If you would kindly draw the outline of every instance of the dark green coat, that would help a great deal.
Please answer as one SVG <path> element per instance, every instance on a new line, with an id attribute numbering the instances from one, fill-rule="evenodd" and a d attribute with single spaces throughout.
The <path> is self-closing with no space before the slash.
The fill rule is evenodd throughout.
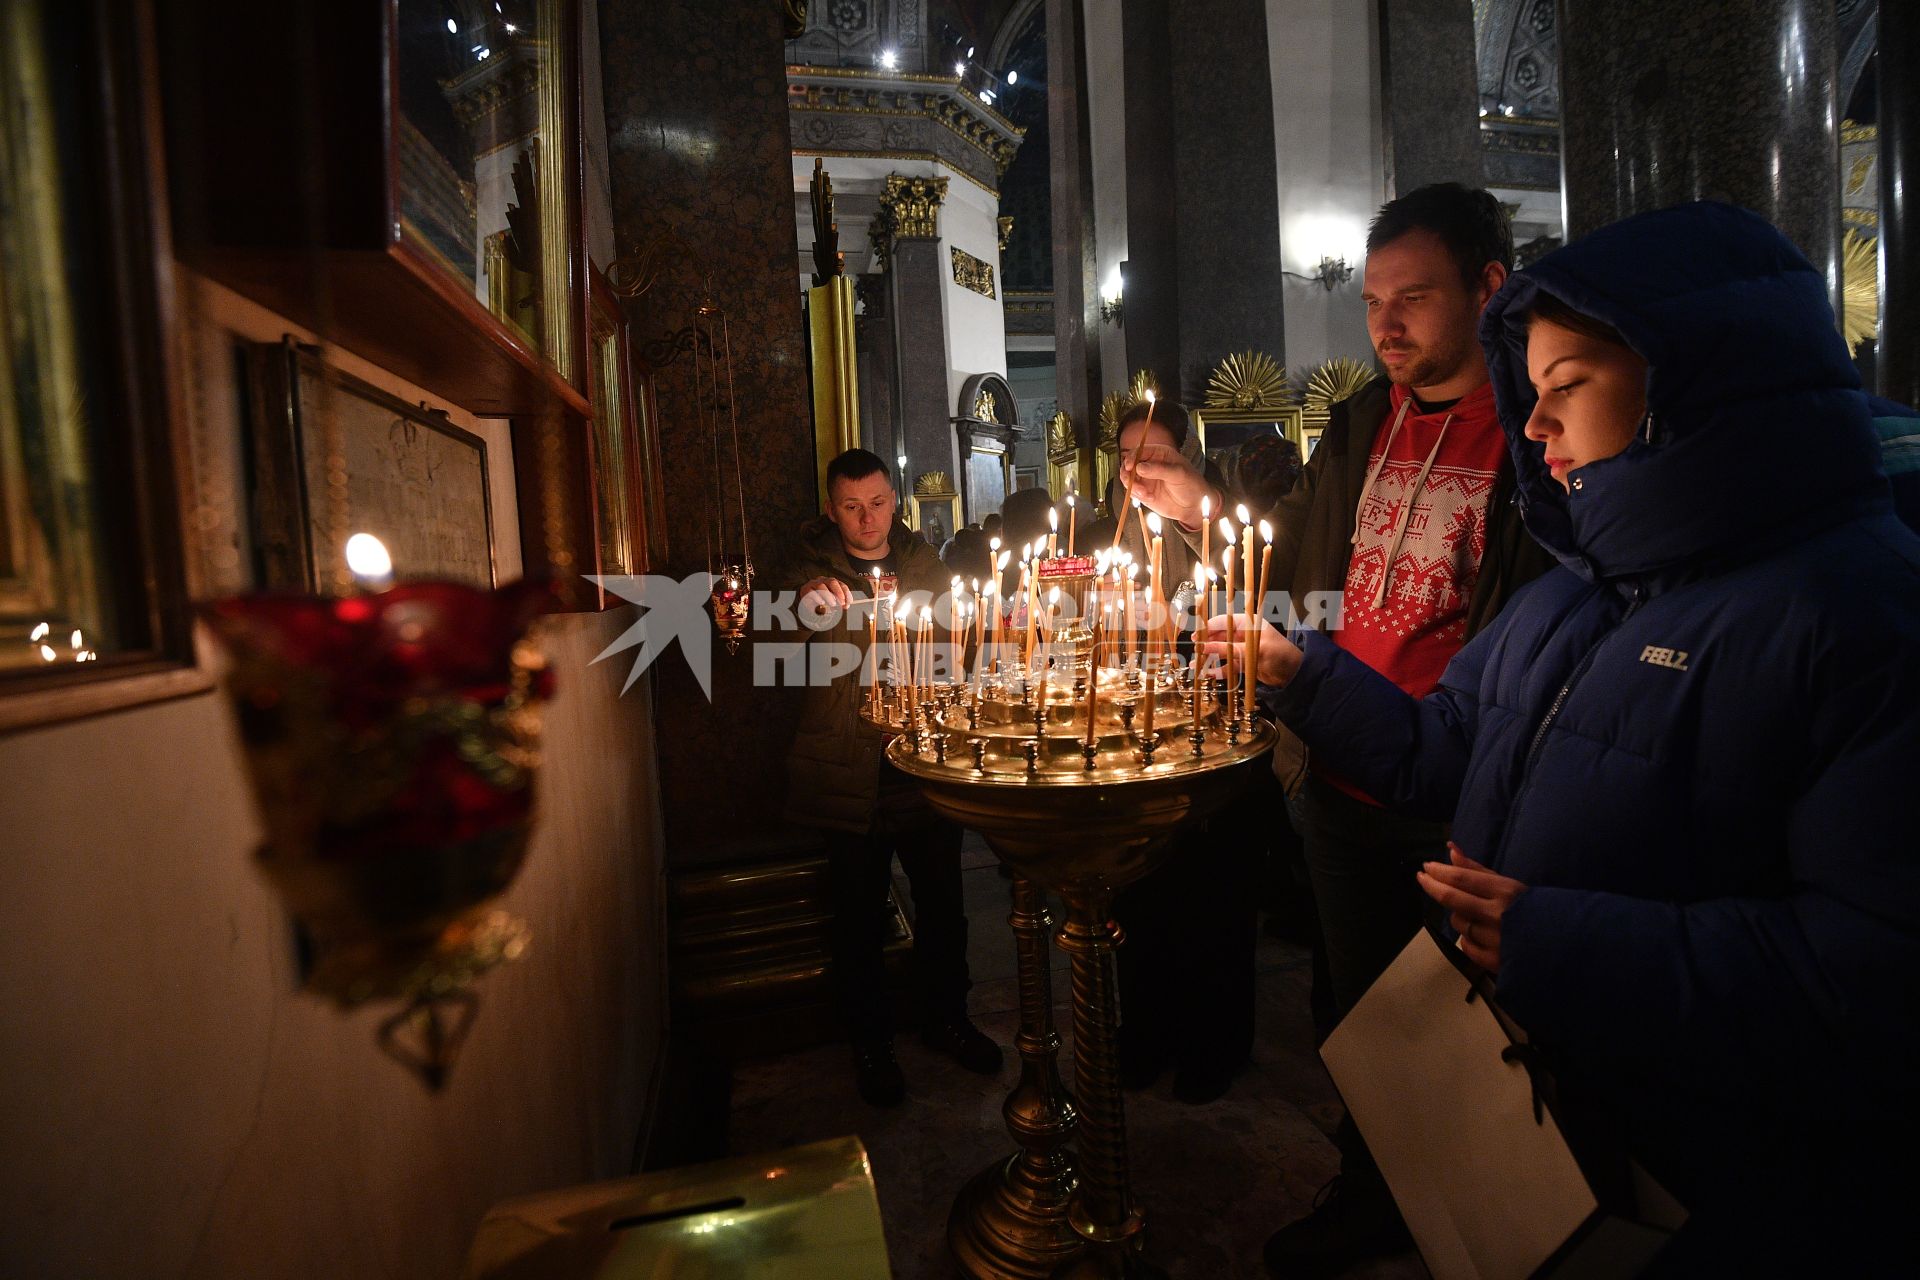
<path id="1" fill-rule="evenodd" d="M 875 819 L 882 751 L 888 736 L 863 724 L 858 715 L 864 692 L 857 675 L 850 674 L 804 691 L 800 722 L 788 754 L 786 818 L 804 825 L 858 832 L 868 832 Z M 862 599 L 871 594 L 871 582 L 858 578 L 834 523 L 821 515 L 801 528 L 789 588 L 795 590 L 818 577 L 835 577 Z M 951 579 L 934 548 L 896 519 L 888 535 L 902 597 L 919 592 L 935 598 L 949 590 Z M 807 643 L 852 643 L 866 652 L 867 614 L 862 611 L 842 617 L 824 632 L 806 632 Z"/>

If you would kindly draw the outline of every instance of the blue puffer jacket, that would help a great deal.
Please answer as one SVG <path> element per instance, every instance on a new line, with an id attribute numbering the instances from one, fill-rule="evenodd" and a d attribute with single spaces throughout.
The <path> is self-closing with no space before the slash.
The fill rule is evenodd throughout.
<path id="1" fill-rule="evenodd" d="M 1630 218 L 1566 247 L 1511 278 L 1485 311 L 1481 327 L 1527 528 L 1563 565 L 1531 584 L 1452 662 L 1435 694 L 1414 701 L 1317 634 L 1302 634 L 1303 669 L 1270 703 L 1331 767 L 1397 809 L 1451 819 L 1463 851 L 1530 886 L 1505 914 L 1497 995 L 1540 1045 L 1612 1104 L 1648 1168 L 1709 1221 L 1805 1207 L 1809 1187 L 1853 1186 L 1861 1152 L 1888 1149 L 1913 1122 L 1920 1007 L 1920 540 L 1894 517 L 1866 399 L 1833 322 L 1822 277 L 1765 221 L 1731 206 L 1702 203 Z M 1613 326 L 1647 359 L 1650 424 L 1622 455 L 1578 469 L 1571 494 L 1556 485 L 1523 428 L 1535 402 L 1525 366 L 1525 312 L 1541 290 Z"/>

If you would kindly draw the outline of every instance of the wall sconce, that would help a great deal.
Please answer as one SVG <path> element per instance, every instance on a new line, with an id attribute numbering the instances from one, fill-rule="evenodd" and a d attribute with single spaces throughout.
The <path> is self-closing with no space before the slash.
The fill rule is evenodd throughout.
<path id="1" fill-rule="evenodd" d="M 1112 323 L 1123 328 L 1123 305 L 1124 279 L 1121 267 L 1117 264 L 1110 272 L 1101 290 L 1100 315 L 1102 323 Z"/>
<path id="2" fill-rule="evenodd" d="M 1350 282 L 1354 268 L 1342 257 L 1323 256 L 1313 274 L 1305 274 L 1284 270 L 1285 275 L 1319 284 L 1329 292 Z"/>

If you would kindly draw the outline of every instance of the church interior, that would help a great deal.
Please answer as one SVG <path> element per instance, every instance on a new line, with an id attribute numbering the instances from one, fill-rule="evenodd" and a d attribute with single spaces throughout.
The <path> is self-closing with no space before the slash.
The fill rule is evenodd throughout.
<path id="1" fill-rule="evenodd" d="M 1514 759 L 1613 788 L 1613 807 L 1563 808 L 1561 837 L 1648 848 L 1618 811 L 1674 813 L 1665 829 L 1780 855 L 1738 881 L 1744 924 L 1699 924 L 1633 972 L 1636 991 L 1687 975 L 1669 1031 L 1795 1073 L 1807 1106 L 1853 1132 L 1920 1133 L 1913 1111 L 1848 1121 L 1920 1037 L 1920 865 L 1877 807 L 1910 767 L 1920 557 L 1875 521 L 1919 466 L 1920 229 L 1905 221 L 1920 173 L 1920 6 L 1866 0 L 868 0 L 7 0 L 0 18 L 0 1122 L 0 1273 L 25 1277 L 327 1278 L 1504 1276 L 1770 1273 L 1725 1239 L 1762 1240 L 1688 1159 L 1716 1133 L 1694 1093 L 1606 1135 L 1582 1106 L 1586 1039 L 1540 1009 L 1543 935 L 1603 927 L 1527 881 L 1524 766 L 1456 767 L 1460 806 L 1399 827 L 1395 903 L 1410 921 L 1356 984 L 1315 842 L 1292 788 L 1378 833 L 1400 819 L 1315 731 L 1389 692 L 1429 710 L 1562 579 L 1576 581 L 1527 661 L 1545 672 L 1582 607 L 1637 638 L 1603 705 L 1583 704 L 1577 667 L 1542 718 L 1520 665 L 1464 729 L 1479 762 L 1507 716 L 1532 716 Z M 1636 715 L 1693 715 L 1752 646 L 1703 613 L 1641 637 L 1707 574 L 1628 573 L 1616 608 L 1600 551 L 1554 544 L 1538 512 L 1589 511 L 1685 448 L 1696 381 L 1757 422 L 1797 354 L 1829 351 L 1796 437 L 1755 428 L 1752 466 L 1818 488 L 1821 405 L 1881 439 L 1848 496 L 1754 542 L 1781 556 L 1871 524 L 1858 643 L 1898 672 L 1855 714 L 1855 681 L 1819 677 L 1821 596 L 1776 592 L 1780 685 L 1811 679 L 1802 710 L 1653 734 Z M 1318 534 L 1284 522 L 1322 488 L 1350 627 L 1375 503 L 1378 589 L 1460 597 L 1411 677 L 1350 674 L 1376 651 L 1304 641 L 1265 602 L 1298 586 Z M 1544 329 L 1614 349 L 1640 399 L 1613 456 L 1541 461 Z M 1708 272 L 1741 241 L 1799 291 L 1640 301 L 1643 273 L 1582 250 L 1684 205 L 1721 231 L 1667 223 L 1673 273 Z M 1464 265 L 1468 304 L 1447 348 L 1473 377 L 1421 381 L 1383 316 L 1460 283 L 1388 288 L 1394 236 Z M 1464 1079 L 1409 1050 L 1420 982 L 1486 1063 Z M 1746 1201 L 1814 1255 L 1854 1220 L 1776 1188 Z M 1404 577 L 1402 546 L 1438 547 L 1448 513 L 1474 523 L 1466 578 Z M 1702 540 L 1742 508 L 1665 488 L 1650 503 Z M 1491 218 L 1498 248 L 1465 259 L 1421 194 Z M 1506 536 L 1546 575 L 1475 612 Z M 1647 894 L 1678 913 L 1725 899 L 1705 869 Z M 1866 867 L 1838 888 L 1803 845 L 1825 827 Z M 1739 1128 L 1802 1141 L 1757 1083 Z M 1441 451 L 1470 417 L 1494 444 L 1480 472 Z M 1448 833 L 1504 832 L 1502 859 L 1447 858 Z M 1281 1237 L 1344 1211 L 1356 1245 Z M 1600 942 L 1555 961 L 1557 982 L 1608 965 Z M 1459 1083 L 1458 1106 L 1408 1103 L 1422 1079 Z M 1764 785 L 1726 762 L 1770 738 Z M 1724 943 L 1766 981 L 1700 958 Z M 1815 1143 L 1806 1169 L 1856 1158 Z M 1316 753 L 1287 781 L 1286 742 Z"/>

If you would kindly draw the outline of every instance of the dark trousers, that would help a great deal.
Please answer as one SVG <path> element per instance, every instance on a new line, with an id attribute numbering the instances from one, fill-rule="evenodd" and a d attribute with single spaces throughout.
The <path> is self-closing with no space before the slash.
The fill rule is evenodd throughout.
<path id="1" fill-rule="evenodd" d="M 1310 776 L 1299 794 L 1288 801 L 1289 816 L 1301 838 L 1325 950 L 1336 1018 L 1343 1018 L 1419 930 L 1430 904 L 1413 876 L 1425 860 L 1446 860 L 1446 825 L 1407 817 L 1361 802 Z M 1350 1118 L 1344 1115 L 1334 1138 L 1341 1151 L 1343 1173 L 1374 1173 L 1373 1161 Z"/>
<path id="2" fill-rule="evenodd" d="M 1266 853 L 1256 793 L 1251 789 L 1205 825 L 1179 836 L 1160 867 L 1118 896 L 1113 913 L 1126 938 L 1116 957 L 1124 1032 L 1150 1053 L 1164 1054 L 1178 1069 L 1236 1069 L 1249 1058 L 1254 1038 L 1255 953 L 1261 885 Z"/>
<path id="3" fill-rule="evenodd" d="M 916 1012 L 923 1023 L 938 1023 L 964 1017 L 970 982 L 966 962 L 967 934 L 960 866 L 961 829 L 951 822 L 924 814 L 892 818 L 884 809 L 867 834 L 833 832 L 829 836 L 829 861 L 835 910 L 831 938 L 836 993 L 848 1033 L 855 1042 L 891 1037 L 894 1027 L 883 957 L 893 857 L 898 856 L 910 882 L 914 923 L 912 966 Z"/>

